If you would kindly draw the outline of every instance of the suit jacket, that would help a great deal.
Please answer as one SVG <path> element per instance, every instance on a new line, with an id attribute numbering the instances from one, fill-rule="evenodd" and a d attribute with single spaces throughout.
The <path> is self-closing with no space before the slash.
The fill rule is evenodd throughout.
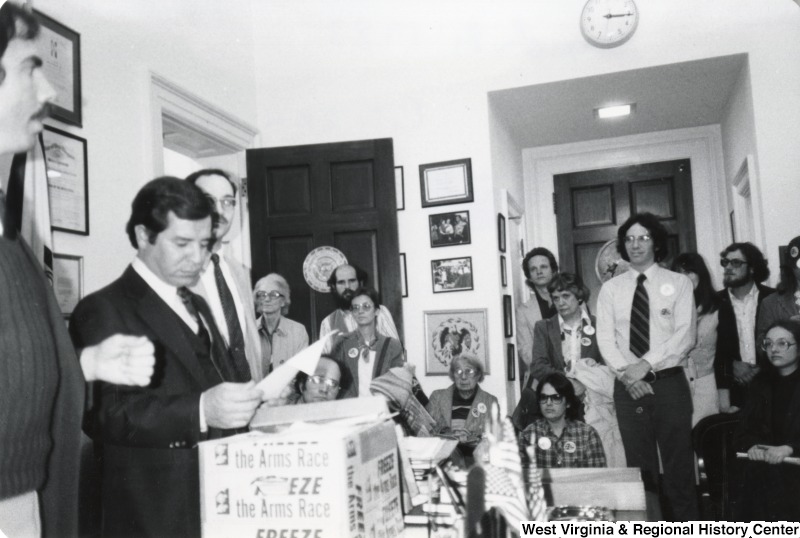
<path id="1" fill-rule="evenodd" d="M 718 319 L 717 336 L 717 344 L 714 362 L 715 376 L 718 389 L 731 389 L 731 404 L 742 405 L 745 392 L 744 388 L 735 383 L 733 376 L 733 367 L 734 361 L 742 361 L 739 346 L 739 339 L 735 315 L 728 290 L 724 289 L 716 293 L 720 301 Z M 760 284 L 756 284 L 759 291 L 758 300 L 759 305 L 756 320 L 756 326 L 758 329 L 761 310 L 760 306 L 765 298 L 774 293 L 774 289 Z"/>
<path id="2" fill-rule="evenodd" d="M 490 413 L 492 404 L 498 404 L 496 397 L 486 392 L 478 386 L 472 405 L 465 424 L 465 430 L 476 435 L 483 433 L 485 422 Z M 436 422 L 438 431 L 451 427 L 453 397 L 455 389 L 455 384 L 447 388 L 434 391 L 431 395 L 427 409 Z"/>
<path id="3" fill-rule="evenodd" d="M 200 363 L 197 352 L 198 339 L 181 319 L 132 268 L 128 267 L 121 277 L 107 287 L 84 298 L 74 310 L 70 330 L 77 345 L 93 345 L 116 333 L 147 336 L 154 344 L 156 351 L 156 369 L 149 387 L 126 387 L 101 383 L 91 417 L 93 438 L 102 443 L 103 475 L 103 534 L 107 536 L 200 536 L 199 480 L 197 443 L 207 438 L 218 438 L 233 432 L 210 428 L 206 434 L 200 431 L 200 394 L 223 381 L 218 370 Z M 212 314 L 203 301 L 199 312 L 208 320 Z M 219 338 L 219 333 L 210 319 L 210 336 Z"/>
<path id="4" fill-rule="evenodd" d="M 342 373 L 342 385 L 344 390 L 340 393 L 339 398 L 351 398 L 359 396 L 359 382 L 358 365 L 359 355 L 350 350 L 358 350 L 358 332 L 354 331 L 343 336 L 336 344 L 332 353 L 340 365 L 344 365 Z M 405 362 L 402 346 L 398 340 L 379 334 L 375 345 L 376 355 L 373 367 L 372 380 L 386 373 L 390 368 L 402 366 Z M 371 396 L 367 394 L 361 396 Z"/>
<path id="5" fill-rule="evenodd" d="M 236 290 L 244 310 L 245 325 L 242 329 L 244 334 L 245 346 L 245 354 L 251 370 L 252 379 L 257 382 L 267 374 L 263 370 L 261 354 L 261 344 L 256 320 L 252 286 L 249 269 L 234 259 L 224 256 L 225 261 L 230 269 L 234 281 L 232 286 L 228 283 L 231 288 Z M 208 292 L 201 280 L 190 290 L 201 296 L 204 300 L 209 301 Z M 213 264 L 209 262 L 205 270 L 213 272 Z M 217 325 L 226 323 L 224 319 L 215 319 Z"/>
<path id="6" fill-rule="evenodd" d="M 734 445 L 737 451 L 746 452 L 755 444 L 778 445 L 785 444 L 793 448 L 793 457 L 800 455 L 800 387 L 796 387 L 789 403 L 789 408 L 785 410 L 785 417 L 783 425 L 784 439 L 776 439 L 773 429 L 773 402 L 774 384 L 777 378 L 777 374 L 771 370 L 761 371 L 753 380 L 747 402 L 741 414 L 741 420 L 737 428 L 734 438 Z"/>
<path id="7" fill-rule="evenodd" d="M 534 338 L 534 328 L 537 322 L 541 320 L 542 316 L 536 296 L 534 292 L 532 292 L 528 301 L 522 305 L 518 306 L 515 313 L 516 325 L 516 339 L 518 356 L 522 361 L 526 367 L 523 380 L 523 386 L 528 386 L 528 380 L 531 375 L 531 368 Z"/>
<path id="8" fill-rule="evenodd" d="M 534 336 L 531 369 L 531 374 L 538 382 L 547 375 L 554 372 L 564 373 L 566 366 L 563 356 L 561 344 L 561 333 L 558 315 L 536 322 L 534 329 Z M 589 338 L 590 346 L 581 346 L 581 358 L 592 358 L 600 363 L 604 363 L 598 347 L 595 331 L 592 335 L 583 334 L 582 338 Z M 594 316 L 590 316 L 593 328 L 597 325 Z"/>
<path id="9" fill-rule="evenodd" d="M 756 321 L 756 342 L 761 342 L 766 335 L 767 329 L 773 322 L 798 316 L 798 308 L 795 302 L 795 298 L 793 293 L 789 292 L 781 294 L 775 290 L 766 300 L 760 301 Z M 761 357 L 765 360 L 767 359 L 762 352 Z"/>

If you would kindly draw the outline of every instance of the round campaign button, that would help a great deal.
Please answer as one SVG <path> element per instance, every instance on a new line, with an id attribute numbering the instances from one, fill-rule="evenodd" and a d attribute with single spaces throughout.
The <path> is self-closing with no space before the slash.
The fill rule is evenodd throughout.
<path id="1" fill-rule="evenodd" d="M 483 402 L 479 402 L 477 406 L 477 409 L 479 413 L 483 414 L 487 412 L 487 408 L 486 406 Z"/>
<path id="2" fill-rule="evenodd" d="M 564 445 L 564 451 L 571 454 L 576 452 L 576 444 L 572 441 L 566 441 Z"/>
<path id="3" fill-rule="evenodd" d="M 583 333 L 589 336 L 594 335 L 596 331 L 595 330 L 591 325 L 587 325 L 583 327 Z"/>
<path id="4" fill-rule="evenodd" d="M 477 408 L 472 408 L 471 410 L 471 414 L 476 418 L 477 418 L 481 415 L 480 414 Z"/>
<path id="5" fill-rule="evenodd" d="M 581 344 L 585 347 L 587 347 L 591 345 L 591 339 L 587 337 L 583 337 L 581 340 Z"/>
<path id="6" fill-rule="evenodd" d="M 359 353 L 357 348 L 351 348 L 348 352 L 348 356 L 351 358 L 355 358 L 358 356 L 358 352 Z"/>
<path id="7" fill-rule="evenodd" d="M 660 291 L 662 295 L 666 296 L 670 296 L 674 294 L 675 293 L 675 289 L 673 285 L 669 283 L 665 283 L 660 287 Z"/>
<path id="8" fill-rule="evenodd" d="M 538 447 L 542 450 L 548 450 L 551 448 L 552 444 L 549 438 L 545 437 L 540 437 L 537 442 Z"/>

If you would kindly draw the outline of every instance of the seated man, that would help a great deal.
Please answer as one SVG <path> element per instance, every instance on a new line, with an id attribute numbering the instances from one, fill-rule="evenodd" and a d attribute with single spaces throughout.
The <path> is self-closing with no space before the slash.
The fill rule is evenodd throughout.
<path id="1" fill-rule="evenodd" d="M 300 404 L 305 403 L 331 401 L 337 399 L 339 394 L 342 371 L 341 366 L 333 358 L 326 356 L 321 356 L 315 370 L 314 375 L 310 376 L 304 372 L 299 372 L 295 379 L 294 384 L 297 394 L 290 398 L 290 403 Z"/>

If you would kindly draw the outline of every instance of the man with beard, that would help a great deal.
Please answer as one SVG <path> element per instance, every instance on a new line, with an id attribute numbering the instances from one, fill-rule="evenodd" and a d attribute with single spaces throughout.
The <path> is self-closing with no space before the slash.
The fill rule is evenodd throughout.
<path id="1" fill-rule="evenodd" d="M 723 277 L 724 289 L 717 293 L 720 300 L 717 346 L 714 365 L 721 412 L 737 412 L 745 402 L 748 386 L 760 369 L 757 363 L 757 349 L 756 332 L 758 307 L 764 298 L 774 293 L 774 289 L 761 284 L 769 277 L 770 273 L 766 260 L 760 250 L 752 242 L 732 243 L 720 253 L 720 263 L 724 270 Z"/>
<path id="2" fill-rule="evenodd" d="M 367 286 L 368 274 L 361 268 L 351 264 L 343 264 L 333 270 L 328 280 L 328 284 L 335 302 L 338 308 L 323 320 L 320 327 L 320 338 L 335 330 L 346 333 L 356 330 L 357 324 L 355 319 L 350 310 L 354 291 L 360 287 Z M 391 314 L 384 305 L 380 305 L 376 319 L 377 327 L 377 332 L 384 336 L 400 339 Z"/>
<path id="3" fill-rule="evenodd" d="M 189 175 L 186 180 L 199 188 L 213 204 L 216 220 L 213 232 L 215 237 L 210 263 L 204 268 L 200 280 L 191 290 L 205 299 L 211 309 L 214 319 L 231 354 L 246 361 L 249 365 L 252 378 L 258 382 L 267 372 L 263 367 L 261 357 L 261 343 L 254 315 L 255 310 L 249 269 L 236 260 L 221 254 L 223 244 L 231 229 L 235 213 L 237 187 L 228 173 L 218 169 L 203 169 Z"/>

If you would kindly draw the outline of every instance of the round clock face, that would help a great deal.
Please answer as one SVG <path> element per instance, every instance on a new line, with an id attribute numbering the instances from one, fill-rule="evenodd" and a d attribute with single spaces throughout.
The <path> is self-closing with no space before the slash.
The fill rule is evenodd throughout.
<path id="1" fill-rule="evenodd" d="M 633 0 L 588 0 L 582 11 L 580 25 L 583 36 L 591 44 L 599 47 L 608 48 L 618 46 L 624 43 L 633 35 L 638 23 L 639 15 L 636 5 Z"/>

